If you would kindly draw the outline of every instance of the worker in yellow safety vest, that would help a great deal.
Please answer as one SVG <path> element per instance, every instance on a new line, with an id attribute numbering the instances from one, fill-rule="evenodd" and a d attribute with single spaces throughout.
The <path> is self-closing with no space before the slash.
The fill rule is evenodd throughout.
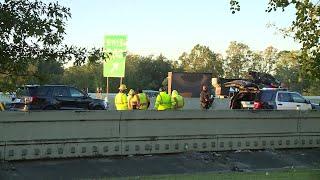
<path id="1" fill-rule="evenodd" d="M 116 110 L 128 110 L 127 97 L 126 93 L 125 95 L 126 88 L 127 90 L 126 85 L 122 84 L 121 84 L 119 88 L 119 92 L 115 97 L 115 102 Z"/>
<path id="2" fill-rule="evenodd" d="M 171 97 L 172 109 L 177 110 L 182 110 L 184 106 L 184 98 L 180 95 L 179 95 L 178 91 L 174 90 L 173 89 Z"/>
<path id="3" fill-rule="evenodd" d="M 139 94 L 137 94 L 139 98 L 139 110 L 146 110 L 148 109 L 150 105 L 150 101 L 147 95 L 145 94 L 147 93 L 142 92 L 142 90 L 141 89 L 137 89 L 137 93 Z"/>
<path id="4" fill-rule="evenodd" d="M 0 111 L 5 111 L 5 107 L 4 103 L 0 102 Z"/>
<path id="5" fill-rule="evenodd" d="M 159 91 L 159 93 L 156 99 L 155 106 L 154 108 L 159 111 L 171 109 L 171 99 L 170 95 L 168 95 L 165 89 L 166 88 L 160 88 Z"/>
<path id="6" fill-rule="evenodd" d="M 136 92 L 132 89 L 131 88 L 128 94 L 128 108 L 129 110 L 138 109 L 139 104 L 139 100 L 140 101 L 138 96 Z"/>

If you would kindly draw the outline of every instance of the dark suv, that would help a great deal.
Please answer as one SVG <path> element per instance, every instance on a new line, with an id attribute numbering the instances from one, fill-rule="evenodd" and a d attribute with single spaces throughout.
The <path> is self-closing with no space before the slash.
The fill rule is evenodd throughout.
<path id="1" fill-rule="evenodd" d="M 41 85 L 43 86 L 35 85 L 27 85 L 17 90 L 17 97 L 14 101 L 11 106 L 11 110 L 21 110 L 25 111 L 32 110 L 46 110 L 71 109 L 102 110 L 106 109 L 105 102 L 99 99 L 94 99 L 90 97 L 85 93 L 74 87 L 63 85 Z"/>

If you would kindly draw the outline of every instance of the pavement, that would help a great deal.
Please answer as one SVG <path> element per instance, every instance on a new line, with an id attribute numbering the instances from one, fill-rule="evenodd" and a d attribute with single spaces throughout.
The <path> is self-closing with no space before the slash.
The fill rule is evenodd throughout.
<path id="1" fill-rule="evenodd" d="M 191 152 L 176 154 L 148 155 L 144 156 L 120 156 L 97 158 L 64 159 L 54 160 L 19 161 L 11 162 L 0 162 L 0 180 L 13 179 L 31 179 L 35 180 L 40 179 L 97 179 L 102 178 L 107 179 L 111 177 L 131 177 L 156 175 L 179 174 L 187 174 L 213 172 L 225 173 L 232 172 L 257 172 L 261 171 L 268 172 L 280 170 L 295 169 L 320 169 L 320 148 L 314 149 L 294 149 L 280 150 L 240 151 L 218 152 L 207 152 L 203 153 L 195 152 Z"/>

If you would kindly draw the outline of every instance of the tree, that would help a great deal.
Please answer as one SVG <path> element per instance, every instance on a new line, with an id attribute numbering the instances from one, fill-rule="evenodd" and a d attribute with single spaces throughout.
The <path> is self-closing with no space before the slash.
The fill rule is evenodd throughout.
<path id="1" fill-rule="evenodd" d="M 206 72 L 211 73 L 216 77 L 223 75 L 222 62 L 217 60 L 216 55 L 214 52 L 209 49 L 210 48 L 206 46 L 202 46 L 198 44 L 194 46 L 190 53 L 191 54 L 184 53 L 178 58 L 181 62 L 182 66 L 186 72 Z"/>
<path id="2" fill-rule="evenodd" d="M 13 88 L 17 84 L 19 79 L 38 78 L 41 80 L 42 76 L 39 76 L 36 66 L 43 64 L 51 63 L 55 61 L 60 64 L 65 63 L 73 58 L 78 65 L 86 60 L 88 53 L 86 49 L 73 46 L 68 46 L 63 44 L 66 22 L 71 16 L 70 9 L 62 6 L 57 3 L 49 3 L 47 4 L 37 0 L 6 0 L 0 3 L 0 79 L 0 87 L 3 89 Z"/>
<path id="3" fill-rule="evenodd" d="M 163 79 L 167 77 L 169 71 L 172 71 L 172 65 L 170 61 L 165 57 L 161 54 L 157 57 L 150 56 L 144 57 L 143 56 L 131 55 L 127 56 L 126 67 L 126 71 L 127 77 L 125 77 L 125 82 L 130 88 L 155 89 L 159 89 L 162 85 L 162 83 Z"/>
<path id="4" fill-rule="evenodd" d="M 225 68 L 225 77 L 230 78 L 242 78 L 246 77 L 247 73 L 250 68 L 250 64 L 252 66 L 250 57 L 252 53 L 249 47 L 245 44 L 236 42 L 237 41 L 232 41 L 226 51 L 227 57 L 226 57 L 224 66 Z"/>
<path id="5" fill-rule="evenodd" d="M 1 60 L 0 67 L 2 74 L 11 75 L 24 75 L 24 69 L 29 65 L 44 61 L 55 59 L 59 56 L 60 50 L 59 52 L 60 44 L 62 43 L 65 32 L 65 20 L 71 16 L 69 9 L 61 6 L 57 3 L 53 3 L 45 4 L 39 1 L 17 0 L 19 1 L 7 0 L 4 3 L 0 3 L 0 44 Z"/>
<path id="6" fill-rule="evenodd" d="M 102 72 L 103 65 L 100 63 L 93 63 L 95 64 L 90 63 L 86 63 L 86 64 L 79 66 L 74 66 L 67 68 L 64 72 L 62 79 L 62 83 L 65 84 L 71 85 L 79 88 L 80 89 L 88 88 L 89 92 L 95 92 L 97 87 L 101 87 L 105 90 L 106 85 L 105 81 L 103 77 L 103 70 Z M 110 79 L 109 84 L 113 91 L 117 90 L 117 87 L 112 87 L 116 85 L 115 84 L 116 79 Z M 119 85 L 119 81 L 118 79 L 116 86 L 118 86 Z"/>
<path id="7" fill-rule="evenodd" d="M 297 51 L 282 51 L 278 53 L 278 60 L 276 64 L 276 66 L 275 73 L 276 71 L 275 77 L 287 86 L 287 88 L 291 90 L 298 91 L 306 95 L 318 95 L 320 92 L 320 87 L 319 80 L 315 79 L 310 79 L 304 72 L 301 68 L 300 60 L 299 60 L 301 52 Z"/>
<path id="8" fill-rule="evenodd" d="M 300 66 L 298 62 L 298 52 L 291 51 L 280 51 L 278 57 L 279 55 L 278 63 L 277 61 L 275 72 L 276 70 L 276 74 L 275 77 L 283 83 L 288 89 L 302 92 L 303 91 L 302 80 L 301 75 Z"/>
<path id="9" fill-rule="evenodd" d="M 278 50 L 275 48 L 271 46 L 269 46 L 262 52 L 261 53 L 260 68 L 261 66 L 260 72 L 262 72 L 270 74 L 274 74 L 275 66 L 277 60 Z"/>
<path id="10" fill-rule="evenodd" d="M 290 6 L 294 6 L 296 11 L 296 16 L 290 27 L 286 30 L 281 32 L 285 32 L 285 35 L 292 34 L 295 40 L 297 40 L 302 46 L 301 50 L 300 59 L 301 68 L 308 77 L 314 79 L 319 80 L 320 78 L 320 29 L 320 1 L 313 2 L 309 0 L 269 0 L 268 6 L 266 12 L 276 11 L 276 10 L 280 9 L 283 11 Z M 240 3 L 236 0 L 230 0 L 231 9 L 232 13 L 240 10 Z"/>

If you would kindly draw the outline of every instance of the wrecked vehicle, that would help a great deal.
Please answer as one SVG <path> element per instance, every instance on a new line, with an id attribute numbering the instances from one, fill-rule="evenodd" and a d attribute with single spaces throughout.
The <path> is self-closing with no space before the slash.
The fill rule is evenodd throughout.
<path id="1" fill-rule="evenodd" d="M 314 107 L 309 100 L 307 100 L 297 92 L 292 92 L 280 87 L 281 83 L 272 76 L 268 74 L 264 73 L 252 72 L 248 72 L 252 79 L 248 80 L 236 80 L 229 82 L 225 83 L 225 86 L 228 87 L 236 88 L 237 90 L 231 98 L 230 105 L 230 109 L 266 109 L 289 110 L 309 110 L 314 109 Z"/>

